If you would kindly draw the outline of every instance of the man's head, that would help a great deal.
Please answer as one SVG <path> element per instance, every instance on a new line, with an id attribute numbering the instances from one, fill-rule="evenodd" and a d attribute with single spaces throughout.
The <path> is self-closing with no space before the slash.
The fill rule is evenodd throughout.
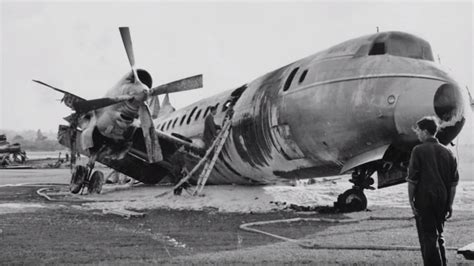
<path id="1" fill-rule="evenodd" d="M 212 115 L 216 115 L 216 110 L 218 109 L 214 106 L 211 106 L 210 108 L 210 112 Z"/>
<path id="2" fill-rule="evenodd" d="M 414 130 L 417 135 L 418 139 L 421 141 L 425 141 L 427 138 L 435 136 L 438 130 L 439 125 L 437 119 L 434 117 L 426 116 L 428 117 L 424 117 L 417 121 L 416 126 L 415 128 L 414 126 Z"/>

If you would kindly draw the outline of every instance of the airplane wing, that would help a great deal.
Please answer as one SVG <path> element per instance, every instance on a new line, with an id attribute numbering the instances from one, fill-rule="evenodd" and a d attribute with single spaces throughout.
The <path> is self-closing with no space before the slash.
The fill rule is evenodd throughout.
<path id="1" fill-rule="evenodd" d="M 156 163 L 149 163 L 143 133 L 141 128 L 136 128 L 133 137 L 132 146 L 122 159 L 115 159 L 110 156 L 98 156 L 97 161 L 135 179 L 147 184 L 155 184 L 159 182 L 168 175 L 173 168 L 173 164 L 170 160 L 171 156 L 181 147 L 185 147 L 186 155 L 197 158 L 205 153 L 204 149 L 192 144 L 191 142 L 182 137 L 169 135 L 157 130 L 158 140 L 162 150 L 163 160 Z M 70 140 L 74 130 L 68 126 L 62 125 L 59 128 L 58 137 L 59 143 L 70 148 Z M 89 156 L 87 149 L 83 149 L 79 140 L 82 132 L 76 129 L 77 136 L 76 141 L 77 151 L 84 155 Z"/>

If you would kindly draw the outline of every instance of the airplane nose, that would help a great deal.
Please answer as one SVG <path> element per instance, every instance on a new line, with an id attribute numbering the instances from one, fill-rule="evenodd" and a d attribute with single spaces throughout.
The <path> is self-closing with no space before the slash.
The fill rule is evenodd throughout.
<path id="1" fill-rule="evenodd" d="M 451 84 L 442 84 L 437 90 L 434 97 L 434 109 L 437 116 L 443 121 L 450 121 L 458 116 L 462 113 L 462 96 L 458 88 L 457 88 Z"/>
<path id="2" fill-rule="evenodd" d="M 464 123 L 463 112 L 463 99 L 460 88 L 455 84 L 436 81 L 424 81 L 422 85 L 419 80 L 411 84 L 408 84 L 411 88 L 406 89 L 399 97 L 396 104 L 394 116 L 396 126 L 399 136 L 399 140 L 406 142 L 412 142 L 418 140 L 412 128 L 419 119 L 425 116 L 434 116 L 439 118 L 441 123 L 441 131 L 437 136 L 443 144 L 451 142 L 457 135 L 460 131 Z"/>
<path id="3" fill-rule="evenodd" d="M 436 115 L 441 119 L 441 127 L 437 135 L 437 137 L 441 143 L 446 144 L 450 143 L 460 132 L 465 122 L 464 113 L 465 106 L 464 105 L 463 97 L 461 93 L 460 88 L 451 84 L 442 84 L 438 89 L 435 94 L 434 101 L 434 107 Z"/>

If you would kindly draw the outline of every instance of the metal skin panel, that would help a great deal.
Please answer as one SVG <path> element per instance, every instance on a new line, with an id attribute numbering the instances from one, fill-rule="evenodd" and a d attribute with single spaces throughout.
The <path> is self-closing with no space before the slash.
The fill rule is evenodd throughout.
<path id="1" fill-rule="evenodd" d="M 281 115 L 283 122 L 289 124 L 296 142 L 303 152 L 318 165 L 331 165 L 335 167 L 340 167 L 351 158 L 391 143 L 400 139 L 407 141 L 415 141 L 416 137 L 410 127 L 421 117 L 427 115 L 435 115 L 433 104 L 434 95 L 440 85 L 452 80 L 449 76 L 435 68 L 431 62 L 426 61 L 422 62 L 412 59 L 394 57 L 389 55 L 380 55 L 371 57 L 355 59 L 334 59 L 342 69 L 329 68 L 333 71 L 322 74 L 327 77 L 327 81 L 319 81 L 318 72 L 314 71 L 312 76 L 308 77 L 313 79 L 313 83 L 288 90 L 284 95 L 284 110 Z M 309 67 L 319 69 L 325 69 L 324 64 L 334 65 L 333 62 L 322 62 Z M 389 103 L 388 98 L 392 96 L 396 99 L 394 103 Z M 378 156 L 383 157 L 383 153 Z"/>
<path id="2" fill-rule="evenodd" d="M 362 165 L 366 163 L 376 161 L 382 159 L 384 154 L 388 148 L 389 146 L 390 145 L 385 145 L 378 148 L 370 150 L 364 153 L 358 155 L 345 162 L 343 167 L 340 172 L 340 174 L 343 174 L 357 166 Z"/>
<path id="3" fill-rule="evenodd" d="M 220 184 L 265 184 L 284 179 L 319 177 L 340 174 L 341 170 L 348 171 L 370 160 L 378 160 L 384 157 L 386 147 L 411 147 L 416 141 L 416 136 L 411 127 L 417 119 L 425 115 L 435 115 L 434 98 L 439 88 L 449 86 L 440 98 L 450 94 L 450 90 L 460 90 L 455 81 L 432 61 L 430 44 L 415 36 L 398 32 L 389 32 L 370 35 L 350 40 L 271 72 L 248 83 L 235 104 L 231 132 L 207 183 Z M 219 104 L 215 122 L 221 123 L 225 114 L 221 106 L 231 98 L 232 90 L 204 99 L 184 108 L 154 120 L 157 129 L 169 135 L 176 133 L 192 140 L 194 146 L 202 146 L 201 138 L 204 125 L 204 112 L 208 106 Z M 459 124 L 445 140 L 450 142 L 462 127 L 463 112 L 444 123 L 448 125 Z M 385 42 L 387 53 L 370 55 L 375 41 Z M 199 160 L 188 157 L 187 167 L 191 168 Z M 122 112 L 131 112 L 125 103 L 113 107 L 123 106 Z M 192 119 L 187 124 L 188 116 L 195 109 Z M 465 109 L 456 100 L 456 108 Z M 291 83 L 288 79 L 293 71 L 294 77 Z M 195 118 L 201 109 L 199 119 Z M 403 43 L 410 44 L 404 49 Z M 451 101 L 440 99 L 442 103 Z M 186 115 L 183 125 L 181 120 Z"/>
<path id="4" fill-rule="evenodd" d="M 229 90 L 212 97 L 204 99 L 193 104 L 161 117 L 155 120 L 156 129 L 161 131 L 161 127 L 164 123 L 166 128 L 162 131 L 169 134 L 174 133 L 182 135 L 194 140 L 201 140 L 204 129 L 204 121 L 205 117 L 204 114 L 207 108 L 219 104 L 215 118 L 216 123 L 221 123 L 226 113 L 222 110 L 222 106 L 230 97 L 232 90 Z M 197 108 L 193 115 L 192 119 L 188 123 L 188 117 L 196 106 Z M 197 141 L 196 145 L 203 145 L 202 141 Z M 175 118 L 179 119 L 173 128 Z M 185 120 L 181 123 L 182 116 L 186 116 Z M 198 119 L 195 119 L 199 111 L 200 111 Z M 172 121 L 170 126 L 168 129 L 167 124 Z"/>
<path id="5" fill-rule="evenodd" d="M 96 160 L 112 168 L 147 184 L 153 184 L 157 183 L 166 177 L 172 167 L 169 161 L 164 160 L 158 163 L 150 164 L 146 162 L 146 158 L 145 145 L 141 129 L 136 129 L 132 137 L 133 139 L 133 143 L 131 147 L 127 147 L 128 143 L 118 143 L 124 145 L 119 145 L 116 143 L 109 143 L 106 150 L 98 155 L 100 156 Z M 59 125 L 58 138 L 59 143 L 67 147 L 70 147 L 72 130 L 69 126 Z M 168 140 L 160 137 L 160 143 L 165 153 L 170 154 L 175 148 L 175 143 L 167 141 Z M 87 156 L 91 156 L 89 150 L 82 147 L 80 141 L 82 132 L 78 131 L 77 134 L 76 143 L 77 151 Z M 113 140 L 101 139 L 98 141 L 105 141 L 110 142 Z"/>
<path id="6" fill-rule="evenodd" d="M 245 183 L 249 182 L 270 183 L 282 178 L 300 178 L 336 175 L 358 165 L 343 167 L 347 162 L 363 162 L 368 153 L 374 160 L 383 158 L 386 147 L 392 143 L 408 141 L 413 142 L 417 139 L 411 128 L 415 121 L 425 115 L 434 115 L 433 98 L 439 86 L 445 83 L 456 84 L 450 76 L 431 61 L 388 55 L 361 56 L 361 50 L 368 51 L 371 42 L 375 36 L 349 41 L 269 73 L 251 82 L 236 104 L 231 137 L 226 144 L 216 167 L 209 180 L 212 183 Z M 230 96 L 231 91 L 227 91 L 216 97 L 212 97 L 184 109 L 192 110 L 193 106 L 202 106 L 214 104 Z M 198 137 L 203 128 L 201 123 L 195 126 L 182 128 L 175 131 L 191 138 Z M 292 70 L 299 67 L 288 91 L 283 91 L 283 85 Z M 299 82 L 303 70 L 308 70 L 304 80 Z M 389 97 L 393 98 L 393 102 L 389 102 Z M 423 41 L 422 45 L 428 45 Z"/>

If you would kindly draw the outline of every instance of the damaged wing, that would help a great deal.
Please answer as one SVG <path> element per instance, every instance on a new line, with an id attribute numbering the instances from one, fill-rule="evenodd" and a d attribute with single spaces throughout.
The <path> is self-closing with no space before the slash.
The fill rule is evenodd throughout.
<path id="1" fill-rule="evenodd" d="M 155 163 L 149 163 L 147 154 L 146 145 L 141 128 L 136 128 L 133 134 L 131 147 L 123 156 L 119 158 L 111 156 L 101 156 L 97 158 L 97 161 L 110 167 L 122 173 L 146 184 L 155 184 L 159 182 L 168 175 L 173 168 L 173 164 L 170 160 L 172 156 L 180 147 L 184 147 L 184 151 L 192 157 L 199 157 L 205 153 L 204 149 L 193 144 L 191 141 L 158 131 L 156 132 L 160 146 L 162 150 L 163 160 Z M 70 147 L 73 134 L 77 135 L 76 141 L 77 151 L 89 157 L 88 149 L 84 148 L 79 140 L 84 132 L 79 129 L 73 129 L 68 126 L 59 126 L 58 141 L 65 146 Z"/>

